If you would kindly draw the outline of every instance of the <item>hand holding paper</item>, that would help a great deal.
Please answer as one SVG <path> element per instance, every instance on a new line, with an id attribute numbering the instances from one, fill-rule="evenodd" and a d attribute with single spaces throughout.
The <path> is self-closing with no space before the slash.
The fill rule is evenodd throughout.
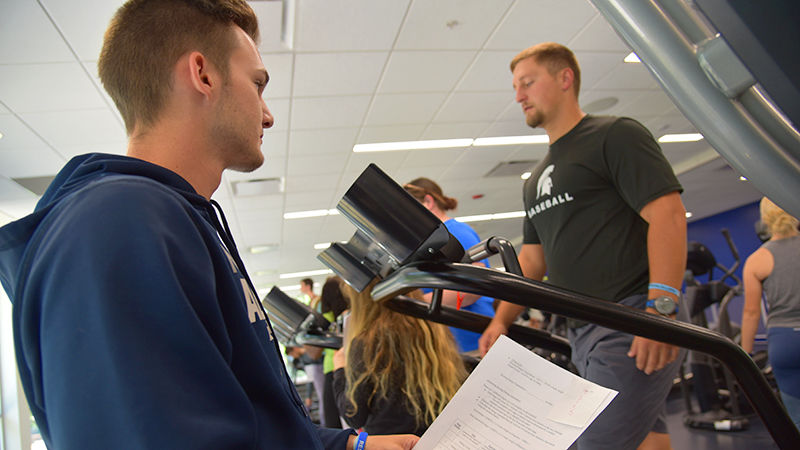
<path id="1" fill-rule="evenodd" d="M 549 362 L 502 335 L 414 448 L 418 450 L 478 448 L 509 449 L 567 449 L 613 399 L 616 392 L 585 380 Z"/>

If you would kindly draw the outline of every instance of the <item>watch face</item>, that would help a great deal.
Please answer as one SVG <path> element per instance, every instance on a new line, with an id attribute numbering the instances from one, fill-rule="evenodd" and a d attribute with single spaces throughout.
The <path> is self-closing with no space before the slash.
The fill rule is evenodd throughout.
<path id="1" fill-rule="evenodd" d="M 672 298 L 664 296 L 660 296 L 655 299 L 654 302 L 655 309 L 661 314 L 666 315 L 670 315 L 674 313 L 676 309 L 676 303 Z"/>

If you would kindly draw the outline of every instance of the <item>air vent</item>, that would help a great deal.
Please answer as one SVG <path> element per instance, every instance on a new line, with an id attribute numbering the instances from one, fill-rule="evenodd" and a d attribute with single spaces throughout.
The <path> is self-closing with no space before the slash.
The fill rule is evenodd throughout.
<path id="1" fill-rule="evenodd" d="M 279 194 L 283 192 L 284 188 L 283 178 L 277 177 L 275 178 L 269 178 L 248 180 L 233 182 L 232 184 L 234 195 L 241 197 L 245 196 L 268 195 Z"/>
<path id="2" fill-rule="evenodd" d="M 12 178 L 12 180 L 19 184 L 30 191 L 39 196 L 43 195 L 47 188 L 51 183 L 56 176 L 42 176 L 40 177 Z"/>
<path id="3" fill-rule="evenodd" d="M 484 177 L 512 177 L 510 176 L 520 177 L 523 173 L 531 171 L 539 161 L 537 160 L 523 160 L 521 161 L 511 161 L 499 163 L 494 168 L 484 175 Z"/>

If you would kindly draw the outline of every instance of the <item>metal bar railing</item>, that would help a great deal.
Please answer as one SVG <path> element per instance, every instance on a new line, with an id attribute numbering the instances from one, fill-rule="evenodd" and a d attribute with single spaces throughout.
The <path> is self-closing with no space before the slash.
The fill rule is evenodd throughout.
<path id="1" fill-rule="evenodd" d="M 468 311 L 461 311 L 447 307 L 440 307 L 436 313 L 432 313 L 426 303 L 403 296 L 398 296 L 383 303 L 388 308 L 399 313 L 478 333 L 482 333 L 491 321 L 490 317 Z M 519 343 L 558 353 L 567 357 L 571 356 L 571 348 L 567 339 L 553 335 L 546 331 L 513 324 L 509 327 L 508 336 Z"/>
<path id="2" fill-rule="evenodd" d="M 696 43 L 689 40 L 701 33 L 693 27 L 689 32 L 681 30 L 681 21 L 669 16 L 679 9 L 660 5 L 669 5 L 676 0 L 590 0 L 622 38 L 626 41 L 652 73 L 683 114 L 692 122 L 714 148 L 738 171 L 749 179 L 755 187 L 793 215 L 800 215 L 800 155 L 800 138 L 797 131 L 786 124 L 781 115 L 774 110 L 774 106 L 765 104 L 763 97 L 756 94 L 757 86 L 750 86 L 745 94 L 738 97 L 744 101 L 730 98 L 716 86 L 699 62 Z"/>
<path id="3" fill-rule="evenodd" d="M 751 404 L 780 448 L 785 449 L 796 448 L 800 440 L 800 433 L 785 411 L 768 383 L 750 357 L 738 346 L 720 334 L 704 328 L 666 318 L 633 308 L 593 298 L 505 272 L 461 263 L 417 262 L 401 267 L 373 287 L 372 296 L 375 301 L 385 300 L 418 288 L 449 289 L 500 298 L 521 305 L 595 323 L 602 326 L 709 354 L 717 359 L 733 373 Z"/>

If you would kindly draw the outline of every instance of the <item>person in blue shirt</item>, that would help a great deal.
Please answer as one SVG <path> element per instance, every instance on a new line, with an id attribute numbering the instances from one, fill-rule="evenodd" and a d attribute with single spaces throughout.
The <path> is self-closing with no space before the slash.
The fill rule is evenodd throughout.
<path id="1" fill-rule="evenodd" d="M 284 366 L 272 328 L 239 255 L 219 205 L 210 199 L 227 168 L 249 172 L 262 165 L 261 137 L 274 120 L 261 95 L 269 79 L 257 48 L 259 22 L 245 0 L 132 0 L 117 11 L 106 33 L 98 65 L 101 81 L 120 111 L 129 136 L 127 156 L 92 154 L 75 157 L 61 170 L 30 215 L 0 228 L 0 280 L 13 304 L 13 327 L 17 364 L 25 395 L 48 449 L 350 449 L 364 445 L 365 434 L 316 427 L 310 420 Z M 366 450 L 411 449 L 417 440 L 414 435 L 366 436 Z"/>
<path id="2" fill-rule="evenodd" d="M 424 177 L 420 177 L 404 185 L 404 189 L 442 221 L 450 233 L 461 243 L 462 247 L 466 250 L 479 243 L 480 239 L 476 232 L 468 224 L 460 222 L 449 217 L 446 212 L 457 208 L 458 202 L 455 198 L 445 196 L 440 186 L 434 181 Z M 466 292 L 444 291 L 442 305 L 462 309 L 490 317 L 494 317 L 493 299 Z M 450 327 L 461 352 L 469 352 L 477 350 L 480 334 L 454 327 Z M 488 267 L 488 259 L 473 264 Z M 430 290 L 425 297 L 430 300 Z"/>

